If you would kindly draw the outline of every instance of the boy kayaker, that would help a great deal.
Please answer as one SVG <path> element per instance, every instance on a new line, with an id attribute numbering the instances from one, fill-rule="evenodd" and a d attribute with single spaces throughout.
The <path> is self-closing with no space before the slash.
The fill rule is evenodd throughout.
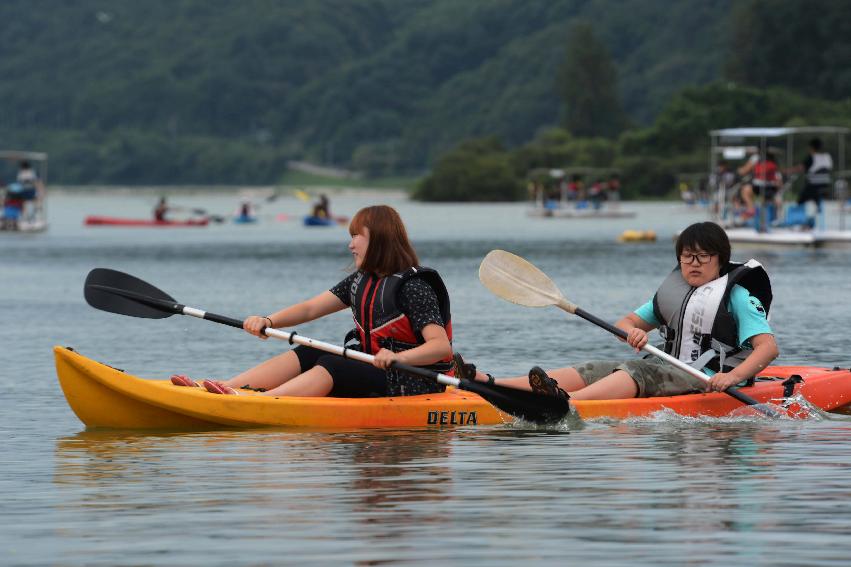
<path id="1" fill-rule="evenodd" d="M 355 271 L 332 288 L 308 300 L 264 316 L 251 316 L 245 319 L 243 329 L 265 340 L 265 328 L 291 327 L 349 308 L 353 313 L 355 328 L 349 335 L 359 343 L 354 348 L 375 355 L 374 366 L 302 346 L 268 360 L 226 381 L 204 380 L 203 385 L 210 393 L 233 394 L 243 387 L 259 390 L 270 396 L 324 396 L 347 397 L 398 396 L 440 392 L 446 387 L 433 381 L 395 371 L 389 367 L 394 361 L 428 368 L 445 374 L 452 370 L 451 324 L 448 293 L 437 271 L 421 266 L 397 211 L 389 206 L 372 206 L 360 210 L 351 221 L 349 249 L 353 255 Z M 175 385 L 196 386 L 195 382 L 183 375 L 174 375 L 171 380 Z"/>
<path id="2" fill-rule="evenodd" d="M 582 400 L 667 396 L 706 391 L 722 391 L 752 377 L 771 363 L 779 353 L 767 316 L 772 297 L 768 275 L 754 259 L 744 264 L 730 263 L 731 247 L 725 231 L 714 222 L 692 224 L 680 234 L 676 243 L 678 266 L 663 282 L 652 299 L 617 322 L 616 326 L 629 333 L 626 342 L 638 352 L 648 341 L 648 332 L 659 327 L 665 339 L 665 352 L 701 370 L 711 377 L 708 383 L 654 357 L 622 361 L 590 361 L 577 366 L 547 370 L 534 366 L 527 376 L 502 379 L 499 384 L 555 395 L 569 394 L 570 398 Z M 478 371 L 455 354 L 456 377 L 492 382 L 493 377 Z"/>

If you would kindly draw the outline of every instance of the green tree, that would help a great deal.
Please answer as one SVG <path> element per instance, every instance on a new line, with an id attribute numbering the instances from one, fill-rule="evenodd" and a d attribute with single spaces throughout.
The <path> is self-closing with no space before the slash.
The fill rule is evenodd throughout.
<path id="1" fill-rule="evenodd" d="M 608 50 L 596 37 L 591 26 L 586 23 L 578 23 L 571 27 L 564 59 L 558 71 L 558 86 L 564 102 L 564 125 L 573 134 L 580 137 L 594 137 L 599 136 L 612 138 L 618 135 L 627 125 L 627 119 L 620 102 L 617 87 L 617 73 Z"/>
<path id="2" fill-rule="evenodd" d="M 732 14 L 732 31 L 725 71 L 728 78 L 740 83 L 762 88 L 782 86 L 816 98 L 845 99 L 851 91 L 851 73 L 848 62 L 851 57 L 851 44 L 847 31 L 848 22 L 851 17 L 851 2 L 831 0 L 810 0 L 806 2 L 790 0 L 752 0 L 738 4 Z"/>
<path id="3" fill-rule="evenodd" d="M 431 174 L 420 183 L 414 194 L 414 198 L 425 201 L 504 201 L 517 200 L 523 198 L 523 186 L 512 170 L 509 155 L 495 138 L 486 138 L 466 141 L 439 159 Z"/>

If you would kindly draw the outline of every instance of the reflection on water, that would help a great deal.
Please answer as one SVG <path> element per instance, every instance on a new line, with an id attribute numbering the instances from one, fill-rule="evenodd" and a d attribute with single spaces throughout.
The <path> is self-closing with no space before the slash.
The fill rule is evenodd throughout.
<path id="1" fill-rule="evenodd" d="M 284 551 L 287 559 L 374 563 L 398 559 L 505 564 L 528 560 L 561 561 L 567 553 L 575 561 L 619 562 L 624 556 L 640 564 L 682 564 L 685 557 L 697 564 L 721 562 L 776 564 L 767 557 L 783 556 L 791 564 L 842 564 L 851 548 L 846 539 L 851 502 L 846 472 L 851 456 L 848 424 L 669 419 L 613 424 L 590 423 L 580 433 L 497 428 L 386 432 L 310 432 L 275 431 L 145 435 L 121 433 L 81 433 L 56 440 L 53 485 L 57 493 L 52 518 L 77 518 L 53 534 L 72 560 L 121 561 L 126 533 L 146 534 L 131 547 L 139 563 L 164 555 L 173 563 L 275 562 Z"/>

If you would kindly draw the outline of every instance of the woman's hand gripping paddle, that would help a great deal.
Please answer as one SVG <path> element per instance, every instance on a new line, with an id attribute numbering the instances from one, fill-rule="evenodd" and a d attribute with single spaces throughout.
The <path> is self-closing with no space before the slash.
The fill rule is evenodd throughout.
<path id="1" fill-rule="evenodd" d="M 131 275 L 110 269 L 99 268 L 91 271 L 86 279 L 84 292 L 86 301 L 93 307 L 108 312 L 137 317 L 158 319 L 169 317 L 174 314 L 187 315 L 242 329 L 244 321 L 189 307 L 179 303 L 170 296 L 152 285 Z M 422 368 L 400 363 L 392 363 L 394 368 L 477 394 L 502 411 L 516 417 L 535 423 L 557 423 L 570 412 L 568 401 L 545 395 L 452 377 Z M 372 355 L 319 341 L 290 332 L 268 328 L 264 331 L 267 336 L 310 347 L 371 364 L 374 359 Z"/>
<path id="2" fill-rule="evenodd" d="M 554 305 L 567 312 L 578 316 L 598 326 L 623 339 L 627 339 L 627 332 L 585 311 L 566 299 L 556 285 L 545 273 L 523 258 L 502 250 L 493 250 L 487 254 L 480 265 L 479 276 L 482 283 L 493 293 L 499 297 L 513 303 L 529 307 L 542 307 Z M 707 382 L 710 378 L 698 370 L 651 345 L 647 344 L 641 349 L 702 380 Z M 764 414 L 773 417 L 779 416 L 778 412 L 731 387 L 724 392 Z"/>

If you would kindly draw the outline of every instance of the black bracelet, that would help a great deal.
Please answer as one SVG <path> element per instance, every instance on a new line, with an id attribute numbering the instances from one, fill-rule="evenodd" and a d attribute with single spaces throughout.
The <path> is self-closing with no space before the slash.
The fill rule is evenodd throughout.
<path id="1" fill-rule="evenodd" d="M 274 328 L 273 322 L 272 321 L 270 317 L 266 316 L 262 317 L 267 320 L 269 323 L 268 327 Z"/>

